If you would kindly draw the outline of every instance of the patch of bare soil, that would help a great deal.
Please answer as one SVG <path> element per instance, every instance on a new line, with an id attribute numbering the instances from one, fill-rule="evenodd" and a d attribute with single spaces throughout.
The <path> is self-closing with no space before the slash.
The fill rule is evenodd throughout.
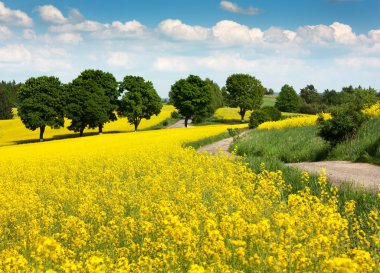
<path id="1" fill-rule="evenodd" d="M 362 188 L 376 192 L 380 191 L 379 190 L 380 184 L 380 166 L 377 166 L 365 163 L 355 163 L 348 161 L 325 161 L 321 162 L 314 162 L 290 163 L 285 165 L 290 166 L 306 171 L 310 173 L 316 174 L 320 173 L 321 169 L 324 168 L 329 179 L 334 185 L 339 185 L 342 183 L 347 182 L 352 183 L 353 186 L 357 188 Z"/>

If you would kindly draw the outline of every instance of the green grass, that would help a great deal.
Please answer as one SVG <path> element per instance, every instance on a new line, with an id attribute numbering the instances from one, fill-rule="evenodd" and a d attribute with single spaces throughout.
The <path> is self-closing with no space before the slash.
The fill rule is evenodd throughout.
<path id="1" fill-rule="evenodd" d="M 274 96 L 265 95 L 263 99 L 263 102 L 262 107 L 267 106 L 274 106 L 276 101 L 277 96 L 273 95 Z"/>
<path id="2" fill-rule="evenodd" d="M 380 162 L 380 118 L 376 118 L 371 120 L 364 124 L 355 138 L 340 144 L 333 148 L 327 143 L 317 136 L 318 128 L 317 126 L 294 128 L 287 128 L 275 130 L 253 130 L 244 137 L 235 142 L 230 149 L 232 149 L 237 146 L 237 153 L 244 156 L 246 161 L 251 168 L 256 172 L 260 171 L 260 164 L 264 162 L 266 169 L 273 171 L 282 170 L 284 180 L 292 186 L 291 193 L 295 193 L 304 188 L 301 178 L 302 172 L 295 168 L 287 166 L 283 163 L 308 161 L 335 160 L 344 160 L 361 161 L 364 159 L 373 163 Z M 339 188 L 339 206 L 342 211 L 347 200 L 355 200 L 357 204 L 356 214 L 364 219 L 368 212 L 374 208 L 380 209 L 380 203 L 378 197 L 371 192 L 354 188 L 349 183 L 343 183 Z M 318 177 L 314 175 L 310 175 L 310 180 L 309 185 L 312 193 L 316 195 L 320 194 L 320 188 L 317 182 Z"/>
<path id="3" fill-rule="evenodd" d="M 226 132 L 206 138 L 199 140 L 191 142 L 184 143 L 183 146 L 184 147 L 192 147 L 195 149 L 197 149 L 203 146 L 213 143 L 217 141 L 231 137 L 229 133 L 226 130 Z"/>

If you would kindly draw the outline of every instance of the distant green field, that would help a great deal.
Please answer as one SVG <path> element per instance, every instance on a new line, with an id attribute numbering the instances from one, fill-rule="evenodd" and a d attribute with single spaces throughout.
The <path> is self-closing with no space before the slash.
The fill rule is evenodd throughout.
<path id="1" fill-rule="evenodd" d="M 272 96 L 264 96 L 264 98 L 263 102 L 262 107 L 267 106 L 273 106 L 275 105 L 276 97 L 278 97 L 274 95 Z"/>

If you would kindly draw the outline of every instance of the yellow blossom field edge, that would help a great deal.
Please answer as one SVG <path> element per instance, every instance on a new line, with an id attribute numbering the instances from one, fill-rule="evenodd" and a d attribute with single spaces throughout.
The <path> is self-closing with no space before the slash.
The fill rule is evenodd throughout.
<path id="1" fill-rule="evenodd" d="M 312 126 L 317 124 L 317 122 L 319 115 L 306 115 L 308 116 L 295 117 L 277 121 L 273 121 L 265 122 L 259 125 L 257 129 L 277 129 L 291 127 L 297 127 Z M 327 113 L 322 113 L 322 115 L 325 120 L 330 119 L 331 119 L 331 115 Z"/>
<path id="2" fill-rule="evenodd" d="M 39 136 L 38 130 L 34 131 L 26 129 L 21 120 L 16 116 L 13 120 L 0 120 L 0 146 L 11 145 L 19 143 L 23 143 L 34 140 L 37 140 Z M 152 117 L 148 120 L 143 119 L 139 127 L 139 131 L 158 124 L 168 118 L 175 109 L 172 105 L 164 105 L 160 114 Z M 129 124 L 127 119 L 119 117 L 117 121 L 106 123 L 103 130 L 105 133 L 114 132 L 123 132 L 134 131 L 134 126 Z M 54 138 L 63 138 L 71 136 L 75 136 L 78 134 L 65 128 L 70 124 L 70 120 L 65 120 L 65 126 L 59 129 L 52 129 L 47 126 L 44 136 L 47 141 Z M 96 133 L 98 129 L 86 129 L 84 133 Z"/>
<path id="3" fill-rule="evenodd" d="M 289 189 L 280 172 L 269 172 L 263 169 L 261 173 L 255 175 L 238 157 L 212 156 L 180 147 L 182 143 L 221 133 L 231 126 L 210 126 L 95 136 L 42 143 L 1 147 L 0 170 L 0 272 L 289 272 L 370 272 L 379 267 L 379 211 L 372 211 L 368 217 L 371 222 L 369 231 L 364 232 L 354 215 L 355 203 L 349 201 L 343 214 L 338 213 L 337 190 L 327 192 L 325 176 L 321 176 L 318 182 L 321 188 L 321 196 L 312 196 L 308 187 L 308 174 L 304 173 L 305 190 L 284 199 L 284 195 Z"/>

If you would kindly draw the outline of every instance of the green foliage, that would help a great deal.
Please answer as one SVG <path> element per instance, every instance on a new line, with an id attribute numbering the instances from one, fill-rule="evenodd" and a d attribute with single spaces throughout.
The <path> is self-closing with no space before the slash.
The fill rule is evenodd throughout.
<path id="1" fill-rule="evenodd" d="M 292 86 L 286 84 L 282 87 L 278 97 L 277 98 L 275 105 L 275 107 L 279 110 L 283 112 L 298 112 L 299 110 L 300 102 L 299 98 L 297 94 Z"/>
<path id="2" fill-rule="evenodd" d="M 313 104 L 320 103 L 321 99 L 321 95 L 318 92 L 313 85 L 307 85 L 307 86 L 301 89 L 300 92 L 300 96 L 304 103 L 309 104 Z"/>
<path id="3" fill-rule="evenodd" d="M 0 120 L 5 119 L 11 119 L 13 118 L 12 107 L 9 100 L 7 91 L 1 86 L 0 87 Z"/>
<path id="4" fill-rule="evenodd" d="M 228 77 L 226 83 L 226 91 L 229 103 L 231 107 L 239 107 L 239 113 L 241 117 L 241 120 L 244 120 L 244 117 L 247 110 L 259 109 L 263 101 L 265 90 L 260 81 L 254 77 L 247 74 L 233 74 Z"/>
<path id="5" fill-rule="evenodd" d="M 273 96 L 274 94 L 274 90 L 271 88 L 267 89 L 266 87 L 265 89 L 265 95 Z"/>
<path id="6" fill-rule="evenodd" d="M 13 117 L 12 108 L 17 106 L 17 94 L 19 91 L 21 84 L 17 84 L 13 81 L 11 82 L 7 82 L 4 81 L 0 82 L 0 119 L 12 119 Z"/>
<path id="7" fill-rule="evenodd" d="M 185 126 L 187 127 L 188 120 L 191 118 L 201 120 L 201 119 L 209 116 L 213 112 L 211 107 L 212 97 L 210 86 L 198 76 L 190 75 L 185 79 L 181 79 L 173 84 L 169 93 L 170 100 L 172 101 L 174 106 L 178 109 L 179 113 L 185 118 Z"/>
<path id="8" fill-rule="evenodd" d="M 249 123 L 249 128 L 251 129 L 256 128 L 262 123 L 270 120 L 270 116 L 265 112 L 261 110 L 253 110 L 250 116 Z"/>
<path id="9" fill-rule="evenodd" d="M 207 78 L 204 80 L 208 87 L 211 92 L 211 105 L 210 110 L 211 112 L 209 116 L 211 116 L 215 111 L 217 109 L 221 107 L 223 107 L 224 104 L 222 92 L 218 84 L 211 80 Z"/>
<path id="10" fill-rule="evenodd" d="M 113 117 L 110 113 L 111 109 L 114 109 L 112 92 L 105 87 L 112 84 L 100 82 L 102 78 L 109 78 L 111 83 L 113 75 L 97 70 L 84 70 L 79 76 L 66 86 L 66 102 L 65 113 L 68 118 L 71 119 L 71 123 L 68 129 L 78 133 L 82 136 L 85 128 L 87 127 L 92 129 L 98 127 L 101 134 L 103 124 L 113 119 Z"/>
<path id="11" fill-rule="evenodd" d="M 319 135 L 325 140 L 329 142 L 334 146 L 339 143 L 347 140 L 353 137 L 358 131 L 360 127 L 366 119 L 365 115 L 358 108 L 353 105 L 347 105 L 349 106 L 336 108 L 331 114 L 333 119 L 327 120 L 320 119 L 320 128 Z"/>
<path id="12" fill-rule="evenodd" d="M 261 108 L 261 111 L 265 113 L 269 118 L 270 121 L 277 121 L 281 119 L 282 118 L 282 114 L 277 108 L 270 106 L 265 106 Z"/>
<path id="13" fill-rule="evenodd" d="M 182 117 L 179 113 L 178 111 L 175 111 L 171 112 L 171 118 L 176 119 L 181 119 Z"/>
<path id="14" fill-rule="evenodd" d="M 42 141 L 46 125 L 54 128 L 58 128 L 64 125 L 64 100 L 63 87 L 59 79 L 55 77 L 42 76 L 37 78 L 29 78 L 22 86 L 18 94 L 19 105 L 18 114 L 27 129 L 33 130 L 40 129 L 40 140 Z"/>
<path id="15" fill-rule="evenodd" d="M 157 115 L 161 112 L 162 106 L 162 102 L 156 91 L 153 86 L 152 82 L 148 81 L 145 81 L 143 77 L 135 76 L 125 76 L 119 88 L 122 92 L 126 91 L 122 98 L 120 102 L 119 110 L 118 111 L 119 115 L 127 117 L 129 123 L 134 125 L 136 132 L 142 119 L 150 119 L 153 115 Z"/>

